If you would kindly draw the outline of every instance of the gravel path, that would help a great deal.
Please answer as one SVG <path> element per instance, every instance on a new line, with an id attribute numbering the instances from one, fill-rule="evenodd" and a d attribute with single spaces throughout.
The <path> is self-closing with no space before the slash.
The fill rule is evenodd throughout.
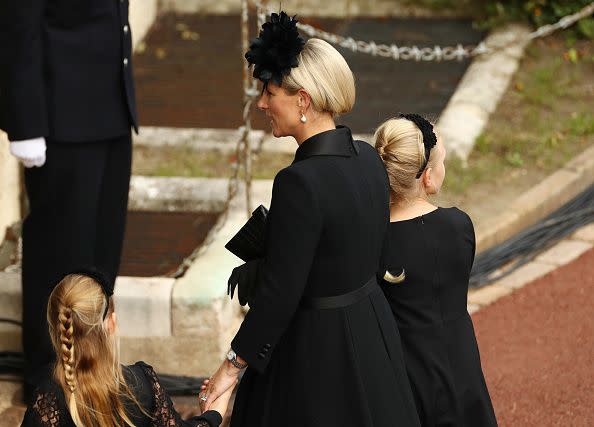
<path id="1" fill-rule="evenodd" d="M 484 371 L 500 426 L 594 426 L 594 385 L 593 381 L 594 353 L 594 327 L 592 316 L 594 305 L 594 250 L 590 250 L 571 263 L 554 271 L 472 315 L 479 343 Z"/>

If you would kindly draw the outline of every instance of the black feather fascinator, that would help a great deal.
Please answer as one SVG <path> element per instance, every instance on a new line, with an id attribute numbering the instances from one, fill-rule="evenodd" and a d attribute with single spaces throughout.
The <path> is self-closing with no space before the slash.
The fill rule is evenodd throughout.
<path id="1" fill-rule="evenodd" d="M 290 74 L 291 68 L 299 66 L 297 57 L 304 47 L 305 41 L 300 35 L 297 29 L 297 21 L 295 16 L 290 17 L 282 10 L 279 14 L 272 12 L 270 22 L 264 23 L 258 37 L 252 40 L 248 52 L 244 55 L 250 65 L 254 65 L 253 77 L 261 81 L 266 85 L 269 81 L 281 87 L 283 76 Z"/>

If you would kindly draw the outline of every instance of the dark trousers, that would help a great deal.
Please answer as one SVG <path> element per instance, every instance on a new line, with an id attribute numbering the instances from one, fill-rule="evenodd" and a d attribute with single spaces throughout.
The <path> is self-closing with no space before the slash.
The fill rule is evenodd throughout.
<path id="1" fill-rule="evenodd" d="M 48 299 L 53 288 L 66 273 L 80 267 L 95 267 L 102 270 L 111 279 L 115 279 L 119 266 L 125 227 L 131 167 L 131 135 L 101 141 L 78 143 L 47 142 L 47 160 L 42 168 L 29 168 L 25 170 L 25 183 L 30 205 L 30 211 L 23 224 L 22 303 L 23 311 L 23 332 L 22 337 L 25 360 L 25 397 L 46 374 L 47 366 L 55 357 L 49 336 L 46 315 Z"/>

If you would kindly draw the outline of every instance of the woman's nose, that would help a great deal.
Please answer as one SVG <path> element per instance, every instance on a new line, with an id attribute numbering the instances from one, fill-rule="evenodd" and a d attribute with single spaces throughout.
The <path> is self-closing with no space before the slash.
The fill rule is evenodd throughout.
<path id="1" fill-rule="evenodd" d="M 263 95 L 258 99 L 257 106 L 260 110 L 265 110 L 267 107 L 267 105 L 264 99 L 264 95 Z"/>

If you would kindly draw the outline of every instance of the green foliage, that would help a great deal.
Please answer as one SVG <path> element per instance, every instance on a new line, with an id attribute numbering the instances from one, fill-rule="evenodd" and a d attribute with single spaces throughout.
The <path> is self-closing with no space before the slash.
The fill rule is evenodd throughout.
<path id="1" fill-rule="evenodd" d="M 466 163 L 449 155 L 446 162 L 447 177 L 444 186 L 445 199 L 466 203 L 468 193 L 487 194 L 497 190 L 498 186 L 525 190 L 558 168 L 562 167 L 568 160 L 594 144 L 594 120 L 592 83 L 594 79 L 594 69 L 592 62 L 594 44 L 587 40 L 573 40 L 569 46 L 564 35 L 557 34 L 531 44 L 527 49 L 526 55 L 496 111 L 492 114 L 484 131 L 477 139 Z"/>
<path id="2" fill-rule="evenodd" d="M 485 4 L 486 19 L 482 22 L 484 26 L 491 27 L 507 21 L 516 20 L 520 20 L 527 21 L 537 27 L 547 24 L 551 24 L 556 22 L 564 16 L 575 13 L 591 3 L 591 0 L 532 0 L 528 1 L 522 0 L 484 0 Z M 588 17 L 583 19 L 576 24 L 573 30 L 578 36 L 593 39 L 594 37 L 594 17 Z"/>
<path id="3" fill-rule="evenodd" d="M 583 112 L 579 113 L 575 112 L 571 116 L 568 127 L 569 132 L 575 136 L 583 136 L 590 135 L 594 134 L 594 114 L 587 112 Z"/>
<path id="4" fill-rule="evenodd" d="M 524 165 L 524 161 L 520 153 L 516 151 L 509 153 L 506 156 L 506 161 L 512 166 L 519 167 Z"/>

